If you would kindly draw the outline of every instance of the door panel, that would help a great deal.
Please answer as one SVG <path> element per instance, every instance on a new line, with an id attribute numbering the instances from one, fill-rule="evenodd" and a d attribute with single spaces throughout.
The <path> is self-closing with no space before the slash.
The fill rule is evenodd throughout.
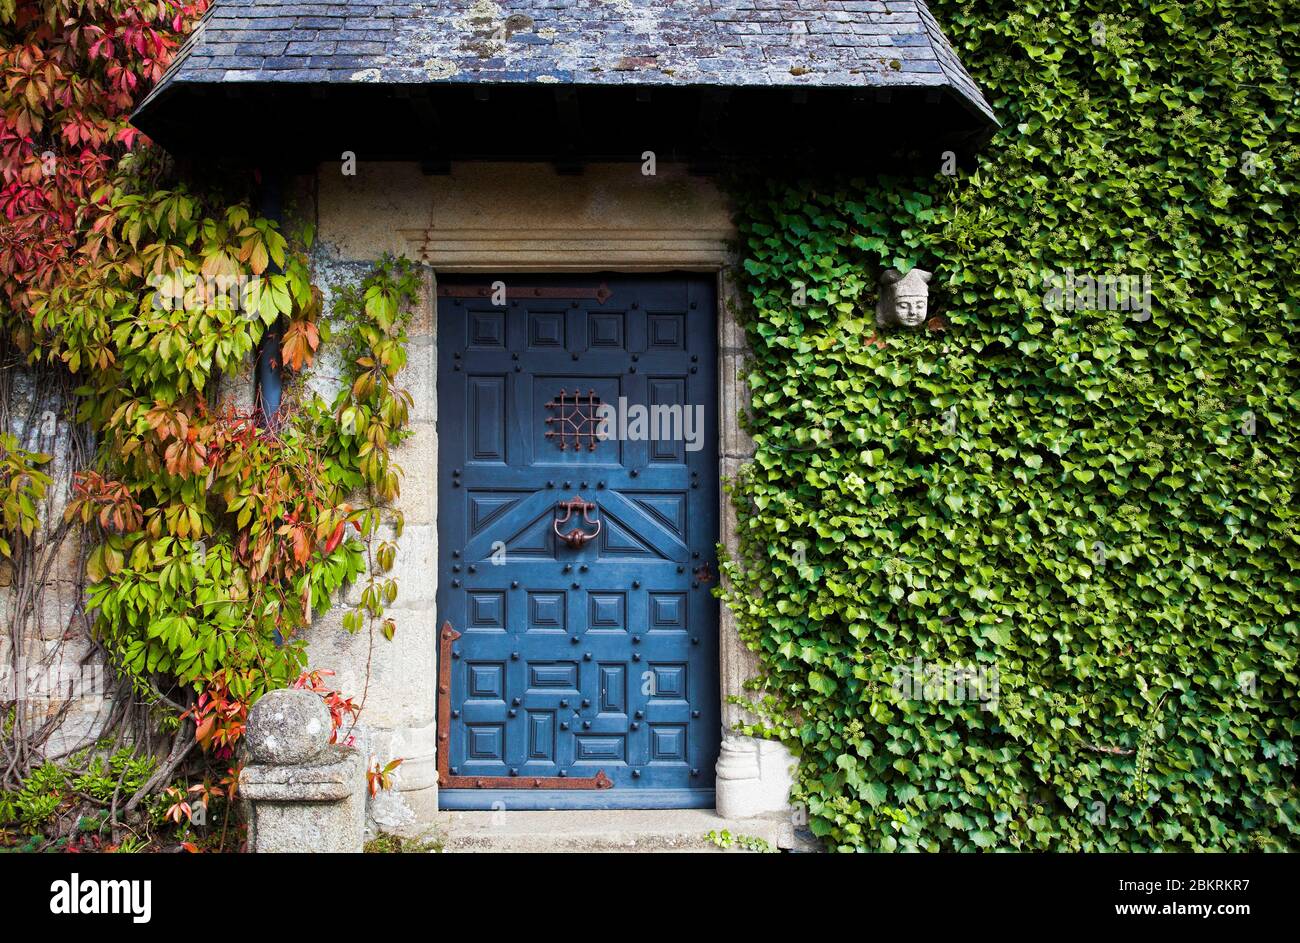
<path id="1" fill-rule="evenodd" d="M 713 278 L 706 276 L 517 276 L 439 278 L 439 612 L 448 625 L 439 706 L 441 804 L 451 808 L 615 808 L 711 806 L 718 744 L 717 605 L 711 594 L 718 529 L 716 322 Z M 506 304 L 493 305 L 489 287 L 498 279 L 506 285 Z M 575 527 L 591 539 L 560 539 Z M 581 498 L 590 508 L 562 507 Z"/>

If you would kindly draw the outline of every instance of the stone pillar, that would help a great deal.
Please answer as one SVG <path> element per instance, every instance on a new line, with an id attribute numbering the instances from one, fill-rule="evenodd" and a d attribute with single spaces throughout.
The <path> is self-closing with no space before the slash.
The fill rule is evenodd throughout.
<path id="1" fill-rule="evenodd" d="M 239 786 L 248 814 L 248 850 L 257 853 L 298 852 L 362 852 L 364 843 L 366 778 L 362 755 L 354 748 L 328 744 L 331 727 L 329 712 L 321 698 L 308 690 L 286 689 L 267 693 L 252 707 L 245 738 L 251 761 L 240 774 Z"/>
<path id="2" fill-rule="evenodd" d="M 733 613 L 723 604 L 719 620 L 719 655 L 723 741 L 716 769 L 716 811 L 724 818 L 741 818 L 788 810 L 795 758 L 783 743 L 734 734 L 736 725 L 753 720 L 741 706 L 727 702 L 730 696 L 745 695 L 744 682 L 759 673 L 758 658 L 741 642 Z M 754 454 L 753 440 L 741 425 L 741 413 L 750 411 L 750 393 L 742 378 L 748 349 L 739 317 L 742 302 L 736 277 L 724 267 L 719 279 L 720 471 L 725 478 L 734 477 Z M 722 493 L 720 541 L 734 557 L 738 552 L 737 517 L 729 495 Z"/>
<path id="3" fill-rule="evenodd" d="M 396 622 L 396 635 L 389 641 L 374 625 L 351 633 L 342 627 L 343 615 L 359 603 L 367 578 L 363 573 L 308 630 L 310 668 L 335 671 L 329 685 L 365 704 L 352 735 L 368 764 L 403 760 L 393 775 L 393 788 L 379 792 L 367 805 L 372 830 L 413 836 L 423 834 L 437 813 L 436 740 L 436 636 L 437 544 L 436 505 L 438 457 L 436 385 L 436 297 L 432 269 L 423 267 L 421 295 L 410 328 L 406 368 L 397 376 L 397 386 L 410 392 L 414 401 L 409 420 L 410 436 L 393 450 L 393 461 L 404 470 L 397 506 L 405 518 L 393 569 L 387 574 L 398 582 L 398 596 L 384 614 Z M 334 263 L 341 276 L 355 280 L 371 270 L 370 262 Z M 395 539 L 392 527 L 384 527 L 383 539 Z"/>
<path id="4" fill-rule="evenodd" d="M 393 459 L 404 471 L 398 505 L 405 519 L 391 576 L 398 581 L 398 598 L 385 614 L 397 623 L 397 633 L 392 641 L 376 638 L 373 653 L 356 650 L 356 657 L 348 662 L 355 692 L 367 689 L 363 666 L 369 663 L 371 672 L 366 703 L 358 722 L 368 759 L 383 764 L 401 758 L 392 789 L 382 791 L 369 802 L 369 817 L 375 829 L 396 834 L 422 835 L 437 812 L 436 734 L 438 537 L 437 532 L 437 477 L 438 461 L 436 359 L 437 349 L 436 284 L 431 267 L 421 266 L 422 294 L 409 330 L 406 368 L 397 376 L 397 385 L 410 393 L 414 401 L 409 420 L 410 437 L 394 449 Z M 365 631 L 354 638 L 361 643 Z M 352 589 L 359 592 L 362 579 Z"/>

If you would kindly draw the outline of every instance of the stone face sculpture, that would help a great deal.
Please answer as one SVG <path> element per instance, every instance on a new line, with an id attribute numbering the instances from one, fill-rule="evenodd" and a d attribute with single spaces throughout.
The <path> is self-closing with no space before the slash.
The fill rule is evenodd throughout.
<path id="1" fill-rule="evenodd" d="M 907 329 L 915 329 L 923 325 L 927 319 L 928 297 L 928 284 L 932 273 L 919 269 L 912 269 L 905 275 L 892 268 L 883 273 L 880 284 L 880 296 L 876 309 L 876 322 L 879 327 L 895 327 Z"/>

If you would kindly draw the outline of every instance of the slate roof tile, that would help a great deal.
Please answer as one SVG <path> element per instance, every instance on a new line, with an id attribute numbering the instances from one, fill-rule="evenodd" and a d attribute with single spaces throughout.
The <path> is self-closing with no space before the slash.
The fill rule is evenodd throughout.
<path id="1" fill-rule="evenodd" d="M 992 110 L 961 64 L 923 0 L 604 0 L 579 4 L 571 0 L 398 0 L 352 3 L 347 0 L 216 0 L 140 110 L 172 86 L 230 81 L 351 83 L 377 80 L 390 83 L 529 82 L 545 76 L 580 84 L 618 84 L 828 87 L 946 85 L 992 121 Z M 628 68 L 627 60 L 651 59 Z M 805 67 L 791 73 L 791 63 Z"/>

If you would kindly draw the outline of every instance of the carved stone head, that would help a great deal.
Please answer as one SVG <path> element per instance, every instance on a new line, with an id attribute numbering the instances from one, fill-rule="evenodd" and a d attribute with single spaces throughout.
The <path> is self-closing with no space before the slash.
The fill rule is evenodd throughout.
<path id="1" fill-rule="evenodd" d="M 913 269 L 903 276 L 898 270 L 891 268 L 882 275 L 880 297 L 876 309 L 876 321 L 878 326 L 914 329 L 924 324 L 927 318 L 928 296 L 928 284 L 932 273 L 919 269 Z"/>

